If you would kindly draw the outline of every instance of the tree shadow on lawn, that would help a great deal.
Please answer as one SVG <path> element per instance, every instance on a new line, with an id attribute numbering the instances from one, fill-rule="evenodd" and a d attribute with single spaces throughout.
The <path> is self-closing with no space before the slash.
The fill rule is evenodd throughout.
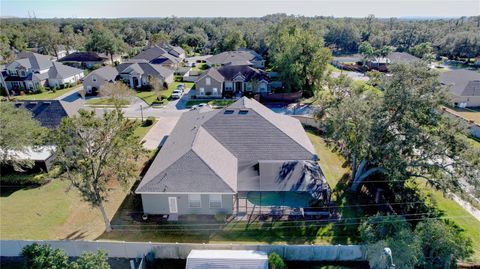
<path id="1" fill-rule="evenodd" d="M 61 240 L 79 240 L 83 239 L 87 236 L 85 232 L 81 232 L 80 230 L 77 230 L 69 234 Z"/>
<path id="2" fill-rule="evenodd" d="M 334 225 L 332 241 L 333 244 L 345 244 L 356 243 L 359 241 L 358 230 L 359 223 L 363 214 L 362 208 L 356 205 L 361 204 L 361 193 L 352 193 L 349 188 L 350 174 L 344 174 L 337 184 L 334 190 L 335 196 L 335 200 L 337 213 L 341 216 L 339 221 Z"/>

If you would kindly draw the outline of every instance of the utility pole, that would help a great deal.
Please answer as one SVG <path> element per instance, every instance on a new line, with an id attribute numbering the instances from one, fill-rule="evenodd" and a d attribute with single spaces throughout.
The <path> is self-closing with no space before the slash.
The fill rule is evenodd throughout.
<path id="1" fill-rule="evenodd" d="M 141 113 L 141 117 L 142 125 L 144 121 L 143 114 L 143 107 L 144 106 L 140 105 Z"/>

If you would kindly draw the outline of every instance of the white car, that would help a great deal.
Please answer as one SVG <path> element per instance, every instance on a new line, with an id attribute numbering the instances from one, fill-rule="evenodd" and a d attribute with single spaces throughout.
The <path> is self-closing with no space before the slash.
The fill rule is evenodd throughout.
<path id="1" fill-rule="evenodd" d="M 174 90 L 171 96 L 172 99 L 179 99 L 181 98 L 183 94 L 183 90 L 177 89 L 175 90 Z"/>

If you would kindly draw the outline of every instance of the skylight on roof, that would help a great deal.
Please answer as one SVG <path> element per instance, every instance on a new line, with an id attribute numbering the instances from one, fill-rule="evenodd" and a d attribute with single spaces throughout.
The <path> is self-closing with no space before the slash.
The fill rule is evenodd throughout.
<path id="1" fill-rule="evenodd" d="M 247 110 L 240 110 L 238 114 L 243 115 L 249 114 L 247 113 L 250 111 Z"/>
<path id="2" fill-rule="evenodd" d="M 234 110 L 226 110 L 225 109 L 224 114 L 233 114 L 234 112 Z"/>

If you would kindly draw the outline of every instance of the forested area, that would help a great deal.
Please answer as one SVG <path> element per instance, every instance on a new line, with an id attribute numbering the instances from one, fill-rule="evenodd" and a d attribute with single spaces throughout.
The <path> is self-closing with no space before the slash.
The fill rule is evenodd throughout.
<path id="1" fill-rule="evenodd" d="M 2 19 L 0 27 L 1 54 L 5 62 L 11 58 L 14 50 L 20 51 L 30 48 L 38 48 L 42 52 L 56 56 L 57 45 L 64 45 L 68 48 L 79 50 L 92 50 L 109 53 L 125 53 L 133 55 L 149 42 L 167 42 L 184 47 L 189 54 L 200 53 L 207 54 L 246 47 L 268 56 L 268 41 L 276 31 L 277 25 L 286 19 L 296 20 L 300 24 L 311 29 L 316 36 L 324 39 L 326 45 L 336 53 L 356 53 L 361 43 L 366 41 L 378 49 L 388 46 L 394 47 L 399 51 L 409 51 L 417 45 L 430 42 L 436 54 L 454 59 L 475 57 L 480 54 L 480 16 L 432 20 L 380 19 L 372 16 L 364 18 L 298 17 L 277 14 L 256 18 L 178 18 L 174 17 L 162 18 L 102 19 Z"/>

